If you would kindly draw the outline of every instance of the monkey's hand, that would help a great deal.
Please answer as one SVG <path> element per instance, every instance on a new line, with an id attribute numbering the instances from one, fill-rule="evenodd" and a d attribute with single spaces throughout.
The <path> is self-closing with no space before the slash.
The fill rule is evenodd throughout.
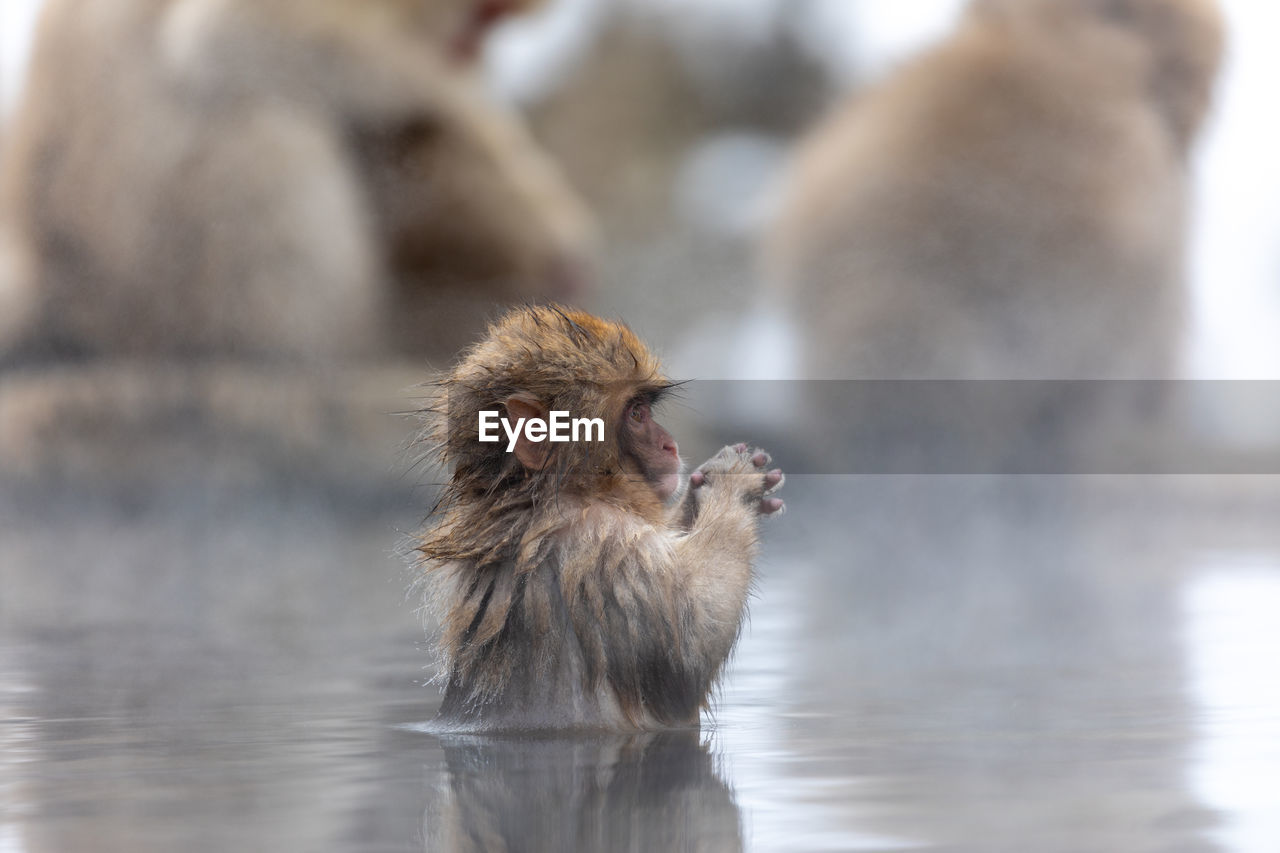
<path id="1" fill-rule="evenodd" d="M 778 514 L 786 508 L 782 499 L 769 496 L 782 487 L 786 477 L 780 469 L 765 470 L 771 461 L 769 454 L 758 448 L 750 448 L 745 443 L 725 447 L 690 475 L 690 496 L 695 497 L 699 490 L 732 490 L 749 506 L 754 506 L 761 515 Z"/>
<path id="2" fill-rule="evenodd" d="M 724 448 L 691 475 L 685 501 L 687 523 L 682 534 L 672 538 L 673 572 L 684 581 L 686 608 L 673 624 L 693 624 L 701 628 L 681 635 L 686 638 L 685 655 L 695 669 L 718 671 L 738 635 L 759 547 L 760 516 L 782 512 L 783 501 L 768 496 L 782 486 L 784 478 L 781 470 L 769 470 L 770 456 L 761 450 L 740 444 Z"/>

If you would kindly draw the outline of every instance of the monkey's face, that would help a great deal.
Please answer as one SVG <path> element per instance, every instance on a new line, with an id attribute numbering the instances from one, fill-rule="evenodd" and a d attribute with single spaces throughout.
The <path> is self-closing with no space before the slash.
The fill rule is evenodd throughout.
<path id="1" fill-rule="evenodd" d="M 641 477 L 651 486 L 662 501 L 670 500 L 680 488 L 682 464 L 678 454 L 678 446 L 672 435 L 653 418 L 651 398 L 638 397 L 628 404 L 623 414 L 620 430 L 620 444 L 624 459 L 636 467 Z"/>

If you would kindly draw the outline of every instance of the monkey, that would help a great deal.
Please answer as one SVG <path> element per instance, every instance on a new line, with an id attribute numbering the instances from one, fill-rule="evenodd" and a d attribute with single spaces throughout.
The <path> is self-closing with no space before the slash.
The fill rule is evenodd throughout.
<path id="1" fill-rule="evenodd" d="M 740 631 L 758 547 L 758 516 L 778 514 L 785 504 L 773 496 L 785 479 L 764 451 L 741 444 L 726 446 L 683 482 L 677 442 L 653 417 L 654 406 L 675 388 L 654 356 L 627 326 L 557 306 L 528 306 L 504 315 L 435 385 L 435 395 L 425 410 L 424 440 L 451 474 L 430 521 L 413 546 L 427 607 L 439 620 L 443 699 L 437 719 L 441 725 L 472 731 L 574 729 L 637 731 L 695 726 Z M 487 410 L 519 423 L 561 411 L 604 422 L 597 441 L 539 443 L 527 429 L 509 442 L 484 443 L 476 427 Z"/>
<path id="2" fill-rule="evenodd" d="M 799 369 L 807 379 L 1160 379 L 1176 377 L 1186 308 L 1182 276 L 1189 153 L 1208 109 L 1223 47 L 1222 24 L 1215 0 L 972 0 L 951 36 L 839 107 L 798 145 L 781 187 L 777 215 L 762 243 L 765 302 L 786 312 L 803 335 Z"/>
<path id="3" fill-rule="evenodd" d="M 0 341 L 0 349 L 62 358 L 173 357 L 358 358 L 408 353 L 451 356 L 479 327 L 474 318 L 495 301 L 581 298 L 590 284 L 592 221 L 585 207 L 520 122 L 481 93 L 471 62 L 490 26 L 502 16 L 536 4 L 537 0 L 120 0 L 94 4 L 49 0 L 40 20 L 26 91 L 12 122 L 0 168 L 0 204 L 26 257 L 33 283 L 0 288 L 30 294 L 29 321 Z"/>

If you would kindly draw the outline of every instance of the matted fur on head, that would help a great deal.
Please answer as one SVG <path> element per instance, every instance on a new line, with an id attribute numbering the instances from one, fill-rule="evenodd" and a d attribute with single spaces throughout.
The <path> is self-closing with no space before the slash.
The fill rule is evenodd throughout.
<path id="1" fill-rule="evenodd" d="M 418 549 L 431 559 L 498 559 L 492 543 L 510 543 L 524 531 L 491 529 L 497 519 L 568 493 L 601 495 L 611 491 L 622 474 L 617 427 L 626 405 L 638 396 L 653 400 L 672 386 L 654 355 L 627 326 L 557 306 L 526 306 L 511 311 L 491 325 L 485 337 L 466 351 L 452 370 L 435 382 L 431 402 L 422 412 L 429 455 L 452 472 L 435 512 L 444 517 Z M 546 411 L 566 411 L 574 418 L 601 418 L 606 425 L 604 441 L 556 444 L 545 471 L 527 471 L 503 443 L 479 442 L 478 426 L 480 411 L 496 411 L 507 418 L 506 401 L 516 396 L 535 399 Z"/>

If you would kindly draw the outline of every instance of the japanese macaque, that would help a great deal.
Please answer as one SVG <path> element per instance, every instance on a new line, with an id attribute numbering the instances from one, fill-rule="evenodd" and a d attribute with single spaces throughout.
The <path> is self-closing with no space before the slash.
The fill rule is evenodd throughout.
<path id="1" fill-rule="evenodd" d="M 468 730 L 587 728 L 629 731 L 695 726 L 740 631 L 757 549 L 759 515 L 778 513 L 784 503 L 771 495 L 784 483 L 781 470 L 768 470 L 769 454 L 742 444 L 726 447 L 692 474 L 683 495 L 677 443 L 653 418 L 653 406 L 672 387 L 655 358 L 627 327 L 555 307 L 532 307 L 509 312 L 438 384 L 439 397 L 428 411 L 428 438 L 452 473 L 430 526 L 415 545 L 431 608 L 440 619 L 444 697 L 439 721 Z M 544 444 L 525 423 L 546 421 L 557 412 L 604 422 L 602 440 Z M 478 425 L 487 410 L 516 425 L 511 441 L 481 442 Z"/>
<path id="2" fill-rule="evenodd" d="M 24 99 L 14 118 L 0 181 L 9 221 L 31 261 L 32 286 L 0 289 L 34 294 L 31 318 L 10 348 L 62 356 L 222 356 L 341 357 L 394 352 L 453 353 L 482 327 L 475 319 L 496 300 L 572 299 L 588 280 L 590 221 L 580 202 L 519 123 L 481 94 L 469 62 L 493 21 L 535 0 L 114 0 L 102 3 L 49 0 L 41 21 Z"/>
<path id="3" fill-rule="evenodd" d="M 773 296 L 804 331 L 803 374 L 815 378 L 1164 378 L 1176 375 L 1184 314 L 1182 274 L 1188 154 L 1207 109 L 1222 47 L 1221 22 L 1215 0 L 974 0 L 953 36 L 840 108 L 803 144 L 795 158 L 765 258 Z"/>

